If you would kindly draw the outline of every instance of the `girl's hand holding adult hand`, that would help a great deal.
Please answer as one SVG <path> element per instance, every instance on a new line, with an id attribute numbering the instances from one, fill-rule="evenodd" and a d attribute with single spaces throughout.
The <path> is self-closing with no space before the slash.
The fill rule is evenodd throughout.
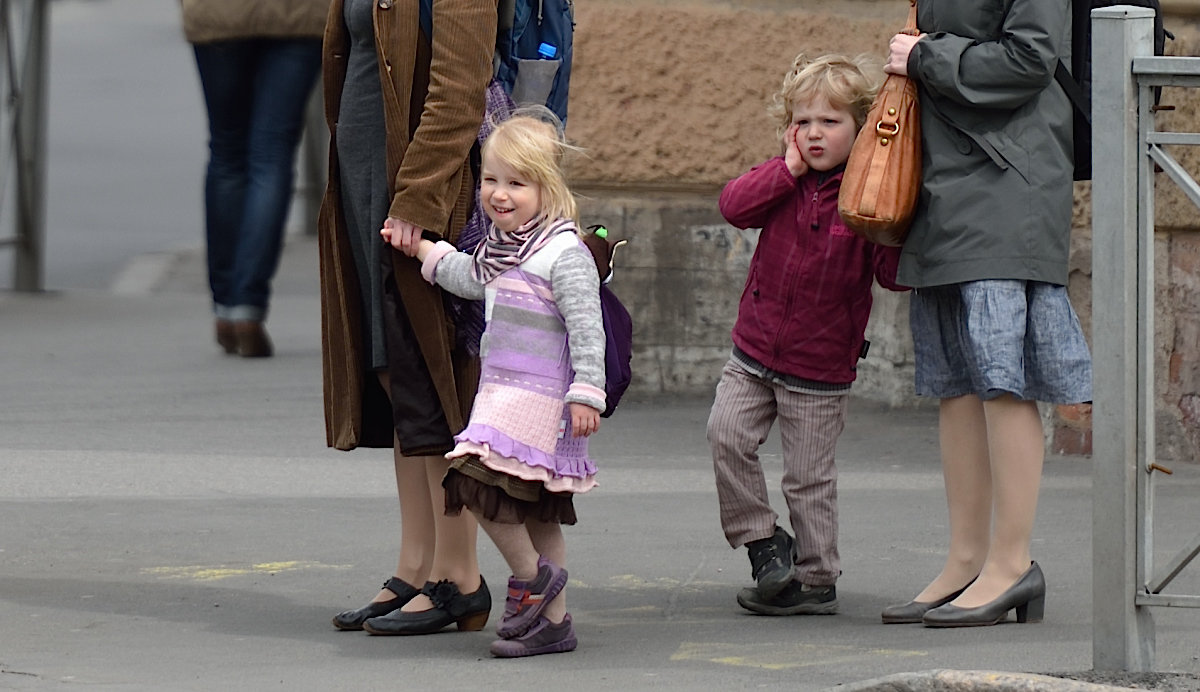
<path id="1" fill-rule="evenodd" d="M 797 124 L 791 124 L 784 133 L 785 151 L 784 156 L 786 165 L 789 171 L 794 178 L 800 178 L 808 172 L 809 168 L 808 164 L 804 160 L 797 139 L 799 128 Z"/>
<path id="2" fill-rule="evenodd" d="M 600 411 L 583 403 L 571 402 L 569 408 L 571 419 L 573 436 L 577 437 L 581 436 L 586 437 L 598 431 L 600 423 Z"/>
<path id="3" fill-rule="evenodd" d="M 907 76 L 907 62 L 913 47 L 924 35 L 915 36 L 901 33 L 893 36 L 889 45 L 889 56 L 884 68 L 885 73 Z"/>
<path id="4" fill-rule="evenodd" d="M 389 216 L 385 221 L 380 233 L 386 243 L 387 242 L 394 248 L 409 256 L 416 256 L 420 241 L 422 237 L 422 230 L 413 224 Z"/>

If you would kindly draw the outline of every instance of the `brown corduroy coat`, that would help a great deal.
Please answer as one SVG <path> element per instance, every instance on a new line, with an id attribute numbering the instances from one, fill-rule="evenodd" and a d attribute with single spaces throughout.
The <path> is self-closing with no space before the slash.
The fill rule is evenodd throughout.
<path id="1" fill-rule="evenodd" d="M 419 0 L 377 0 L 374 7 L 374 26 L 385 113 L 387 169 L 393 182 L 389 215 L 455 241 L 474 202 L 475 183 L 469 156 L 484 114 L 484 91 L 491 77 L 497 18 L 496 0 L 434 0 L 432 45 L 419 29 Z M 328 183 L 319 219 L 324 401 L 328 445 L 339 449 L 392 446 L 393 428 L 406 455 L 448 452 L 449 446 L 405 444 L 405 421 L 393 413 L 375 375 L 364 368 L 362 341 L 362 306 L 341 203 L 336 140 L 337 120 L 350 40 L 343 19 L 343 0 L 332 0 L 324 40 L 324 109 L 331 136 Z M 441 291 L 420 278 L 418 261 L 392 250 L 395 283 L 452 433 L 464 428 L 478 380 L 478 361 L 454 352 L 454 327 L 446 312 Z M 393 397 L 404 396 L 404 376 L 411 363 L 389 363 Z"/>

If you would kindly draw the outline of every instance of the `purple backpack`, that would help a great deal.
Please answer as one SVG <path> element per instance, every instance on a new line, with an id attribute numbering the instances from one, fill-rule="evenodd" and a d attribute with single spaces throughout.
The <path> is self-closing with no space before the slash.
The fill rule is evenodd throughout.
<path id="1" fill-rule="evenodd" d="M 601 282 L 600 289 L 600 301 L 606 345 L 605 356 L 605 380 L 606 410 L 600 414 L 604 417 L 610 417 L 633 378 L 631 366 L 633 341 L 633 327 L 630 313 L 605 282 L 611 278 L 613 257 L 616 248 L 628 241 L 623 239 L 615 241 L 608 238 L 608 230 L 602 225 L 588 226 L 588 233 L 581 239 L 591 252 L 596 263 Z"/>
<path id="2" fill-rule="evenodd" d="M 632 337 L 633 331 L 631 316 L 619 299 L 605 283 L 600 285 L 600 299 L 606 343 L 605 362 L 605 380 L 606 410 L 600 414 L 603 418 L 611 416 L 621 397 L 631 382 Z"/>

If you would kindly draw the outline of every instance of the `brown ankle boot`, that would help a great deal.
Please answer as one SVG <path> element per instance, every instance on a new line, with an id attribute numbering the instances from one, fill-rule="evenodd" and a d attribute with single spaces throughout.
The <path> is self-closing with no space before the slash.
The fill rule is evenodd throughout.
<path id="1" fill-rule="evenodd" d="M 235 334 L 234 325 L 232 321 L 225 319 L 217 318 L 215 322 L 215 335 L 216 341 L 223 349 L 226 354 L 237 354 L 237 338 Z"/>
<path id="2" fill-rule="evenodd" d="M 237 353 L 243 357 L 251 358 L 270 357 L 273 353 L 272 343 L 262 322 L 258 321 L 243 320 L 234 322 L 234 331 L 236 338 Z"/>

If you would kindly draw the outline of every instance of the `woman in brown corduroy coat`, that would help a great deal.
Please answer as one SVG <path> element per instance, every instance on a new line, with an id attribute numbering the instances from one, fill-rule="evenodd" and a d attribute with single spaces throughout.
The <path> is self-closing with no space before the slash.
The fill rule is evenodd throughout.
<path id="1" fill-rule="evenodd" d="M 475 548 L 476 525 L 469 514 L 445 517 L 441 481 L 448 464 L 444 457 L 467 419 L 478 378 L 478 359 L 455 344 L 455 330 L 442 292 L 420 278 L 418 261 L 383 243 L 378 231 L 387 224 L 403 242 L 415 243 L 421 236 L 455 242 L 474 201 L 473 147 L 484 113 L 484 93 L 491 76 L 497 17 L 496 0 L 437 0 L 434 4 L 432 41 L 420 27 L 419 0 L 333 0 L 324 38 L 324 104 L 331 135 L 329 180 L 319 220 L 324 396 L 328 445 L 344 450 L 360 447 L 392 447 L 401 511 L 401 554 L 393 577 L 368 605 L 334 616 L 339 629 L 363 629 L 376 634 L 420 634 L 439 630 L 455 621 L 460 629 L 482 629 L 492 602 L 478 569 Z"/>

